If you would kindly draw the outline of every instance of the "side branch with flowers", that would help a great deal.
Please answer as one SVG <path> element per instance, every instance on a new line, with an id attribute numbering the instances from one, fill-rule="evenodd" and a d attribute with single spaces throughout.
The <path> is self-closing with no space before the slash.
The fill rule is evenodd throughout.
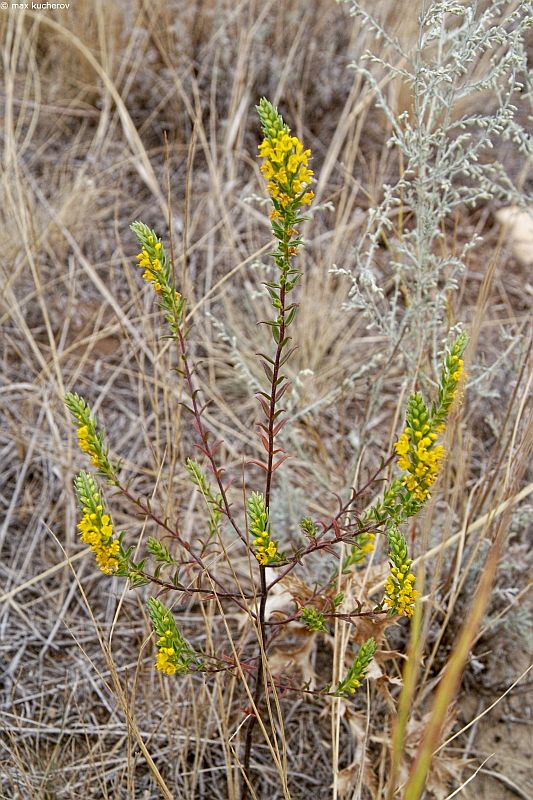
<path id="1" fill-rule="evenodd" d="M 273 317 L 262 322 L 271 331 L 263 353 L 258 354 L 268 382 L 257 395 L 261 417 L 256 431 L 265 457 L 247 462 L 244 502 L 241 506 L 218 459 L 220 441 L 212 441 L 203 419 L 204 408 L 187 347 L 189 332 L 185 323 L 186 300 L 176 286 L 172 263 L 158 234 L 139 221 L 130 226 L 140 245 L 138 263 L 145 281 L 152 289 L 167 323 L 169 337 L 176 343 L 189 400 L 187 407 L 196 433 L 201 460 L 186 459 L 185 471 L 205 502 L 208 551 L 226 553 L 228 541 L 233 540 L 232 559 L 244 558 L 255 564 L 254 577 L 244 590 L 233 569 L 220 574 L 205 557 L 206 545 L 201 535 L 189 542 L 182 534 L 179 520 L 173 527 L 154 510 L 150 502 L 131 493 L 119 463 L 112 457 L 107 438 L 84 399 L 70 392 L 65 402 L 76 423 L 79 447 L 88 456 L 95 473 L 80 472 L 74 483 L 82 517 L 78 526 L 82 541 L 89 546 L 102 573 L 127 579 L 132 587 L 149 584 L 160 595 L 147 601 L 156 641 L 155 667 L 166 676 L 197 672 L 206 674 L 227 671 L 233 675 L 253 674 L 252 711 L 243 729 L 241 768 L 243 799 L 253 785 L 251 761 L 255 724 L 265 696 L 279 688 L 327 696 L 351 696 L 362 683 L 379 644 L 373 637 L 361 643 L 356 656 L 337 686 L 326 685 L 315 691 L 265 679 L 269 649 L 280 628 L 296 619 L 320 636 L 337 617 L 348 621 L 358 616 L 411 617 L 418 597 L 402 524 L 422 509 L 430 497 L 446 452 L 439 442 L 462 383 L 462 356 L 468 340 L 461 333 L 446 351 L 435 401 L 429 407 L 418 392 L 409 398 L 404 428 L 394 447 L 396 453 L 383 460 L 365 486 L 348 496 L 328 523 L 303 517 L 298 530 L 282 538 L 271 526 L 273 483 L 289 455 L 279 444 L 279 435 L 286 423 L 281 401 L 289 385 L 284 369 L 294 349 L 288 332 L 299 307 L 291 299 L 302 271 L 295 265 L 303 242 L 299 232 L 305 207 L 313 201 L 311 153 L 292 133 L 277 110 L 264 98 L 257 107 L 263 135 L 258 154 L 271 205 L 270 222 L 276 245 L 271 255 L 276 268 L 276 279 L 264 284 L 273 308 Z M 381 602 L 371 608 L 343 608 L 344 596 L 336 590 L 336 578 L 294 598 L 295 614 L 272 620 L 266 618 L 267 599 L 276 584 L 300 568 L 303 560 L 319 551 L 337 558 L 342 544 L 349 546 L 341 569 L 352 573 L 372 551 L 379 535 L 386 540 L 390 568 Z M 248 649 L 232 659 L 197 652 L 184 636 L 170 607 L 193 595 L 236 605 L 250 619 Z M 161 538 L 150 536 L 139 559 L 126 530 L 117 534 L 102 491 L 105 482 L 158 530 Z M 363 506 L 366 494 L 396 456 L 399 474 L 386 485 L 382 498 L 368 509 Z M 258 480 L 257 467 L 262 473 L 262 486 Z"/>

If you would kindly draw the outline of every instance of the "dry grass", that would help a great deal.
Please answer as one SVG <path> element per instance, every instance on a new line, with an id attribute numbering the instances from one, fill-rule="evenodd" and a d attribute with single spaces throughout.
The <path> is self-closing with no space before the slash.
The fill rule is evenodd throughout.
<path id="1" fill-rule="evenodd" d="M 276 495 L 277 529 L 295 529 L 300 515 L 332 513 L 335 492 L 355 484 L 390 446 L 405 397 L 404 364 L 378 361 L 383 344 L 361 317 L 340 311 L 348 288 L 327 272 L 332 264 L 347 264 L 367 210 L 398 165 L 383 145 L 388 133 L 368 88 L 346 67 L 365 48 L 366 36 L 332 0 L 124 2 L 77 1 L 69 11 L 43 13 L 1 12 L 2 49 L 3 169 L 0 186 L 2 274 L 0 536 L 2 692 L 0 711 L 0 792 L 2 798 L 238 798 L 240 739 L 249 676 L 163 680 L 155 671 L 142 590 L 126 592 L 120 580 L 101 578 L 77 541 L 72 480 L 81 463 L 62 399 L 68 389 L 82 393 L 106 424 L 113 452 L 122 456 L 134 492 L 148 497 L 193 539 L 203 512 L 180 466 L 195 451 L 192 431 L 180 404 L 185 393 L 158 315 L 134 268 L 129 222 L 139 218 L 171 237 L 195 329 L 190 343 L 210 402 L 205 423 L 222 434 L 228 473 L 240 486 L 243 459 L 257 455 L 259 445 L 249 436 L 258 412 L 252 391 L 262 377 L 255 357 L 263 336 L 255 321 L 265 313 L 265 298 L 258 292 L 269 246 L 268 219 L 254 196 L 262 192 L 254 156 L 258 130 L 252 107 L 262 94 L 276 102 L 314 151 L 318 201 L 334 203 L 308 224 L 301 312 L 292 334 L 300 346 L 291 363 L 290 431 L 285 441 L 293 456 Z M 450 246 L 477 233 L 484 237 L 450 306 L 450 317 L 471 327 L 471 387 L 455 422 L 437 500 L 409 535 L 425 582 L 423 613 L 410 644 L 403 624 L 388 630 L 368 690 L 353 703 L 309 700 L 294 692 L 278 698 L 284 719 L 254 751 L 258 798 L 385 798 L 392 762 L 404 783 L 422 740 L 436 749 L 424 797 L 466 797 L 532 797 L 525 744 L 532 720 L 523 690 L 531 681 L 528 659 L 531 480 L 526 468 L 531 446 L 531 286 L 526 269 L 510 256 L 488 207 L 461 216 L 449 232 Z M 324 684 L 367 631 L 362 622 L 354 629 L 338 624 L 332 636 L 309 637 L 296 630 L 276 647 L 270 666 Z M 180 606 L 180 621 L 191 640 L 212 651 L 250 646 L 237 614 L 214 604 L 188 601 Z M 386 569 L 379 552 L 366 570 L 341 588 L 352 598 L 378 597 Z M 403 748 L 395 750 L 393 734 L 404 654 L 409 645 L 421 666 L 405 677 Z M 118 499 L 114 508 L 116 524 L 142 539 L 155 532 Z M 389 21 L 406 39 L 413 35 L 413 25 L 389 13 Z M 402 110 L 408 102 L 399 87 L 385 80 L 384 87 Z M 385 388 L 378 403 L 368 404 L 370 384 L 379 376 Z M 247 562 L 230 562 L 244 586 L 249 579 Z M 457 673 L 439 681 L 451 653 Z M 485 576 L 473 612 L 470 603 L 481 574 Z M 439 713 L 429 714 L 440 682 Z M 502 741 L 488 741 L 486 720 Z M 523 162 L 517 158 L 515 175 L 525 177 Z M 483 376 L 478 364 L 496 365 Z"/>

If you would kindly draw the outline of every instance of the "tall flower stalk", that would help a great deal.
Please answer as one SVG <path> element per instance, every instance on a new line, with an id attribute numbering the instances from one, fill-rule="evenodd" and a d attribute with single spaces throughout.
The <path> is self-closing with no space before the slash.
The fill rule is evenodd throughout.
<path id="1" fill-rule="evenodd" d="M 275 349 L 273 356 L 262 353 L 260 358 L 269 382 L 269 390 L 259 392 L 258 398 L 264 418 L 259 424 L 260 441 L 266 452 L 266 461 L 255 461 L 266 474 L 264 497 L 257 496 L 257 502 L 261 502 L 266 525 L 269 518 L 273 475 L 287 457 L 283 449 L 275 446 L 275 439 L 285 423 L 278 405 L 288 387 L 288 382 L 282 371 L 292 352 L 287 332 L 295 317 L 298 305 L 289 302 L 289 296 L 296 285 L 301 273 L 293 264 L 301 243 L 298 226 L 304 219 L 302 212 L 303 207 L 310 204 L 314 195 L 310 189 L 313 173 L 308 166 L 312 154 L 296 137 L 290 135 L 290 130 L 277 110 L 269 101 L 263 98 L 257 109 L 264 138 L 259 147 L 259 157 L 263 159 L 261 171 L 267 181 L 267 189 L 272 205 L 270 216 L 272 232 L 277 244 L 272 256 L 278 272 L 278 281 L 265 282 L 275 314 L 274 318 L 264 323 L 270 327 Z M 265 569 L 277 554 L 277 547 L 272 542 L 268 528 L 264 528 L 264 532 L 256 537 L 260 567 L 260 598 L 258 616 L 260 664 L 266 645 L 265 612 L 268 593 Z M 244 775 L 249 776 L 252 741 L 256 715 L 251 715 L 248 725 L 243 762 Z M 264 691 L 264 670 L 260 668 L 257 672 L 253 701 L 257 709 Z M 243 780 L 242 800 L 248 796 L 248 782 Z"/>

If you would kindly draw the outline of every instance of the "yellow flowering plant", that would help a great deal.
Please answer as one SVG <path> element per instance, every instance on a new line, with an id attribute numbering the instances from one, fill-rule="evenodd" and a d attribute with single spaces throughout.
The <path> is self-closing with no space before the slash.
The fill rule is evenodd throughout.
<path id="1" fill-rule="evenodd" d="M 95 556 L 97 564 L 103 573 L 109 575 L 117 572 L 126 555 L 122 547 L 121 537 L 114 537 L 113 525 L 110 515 L 104 512 L 103 502 L 100 491 L 94 478 L 82 470 L 75 480 L 75 490 L 83 517 L 77 525 L 82 542 L 88 545 Z"/>
<path id="2" fill-rule="evenodd" d="M 102 435 L 97 429 L 94 417 L 85 401 L 75 393 L 68 393 L 65 398 L 65 404 L 72 415 L 78 426 L 77 435 L 79 448 L 89 456 L 91 465 L 97 469 L 100 474 L 112 482 L 115 478 L 115 472 L 108 458 L 108 448 Z"/>
<path id="3" fill-rule="evenodd" d="M 116 535 L 96 478 L 82 471 L 74 482 L 83 517 L 78 526 L 82 540 L 94 552 L 98 566 L 105 574 L 127 578 L 132 586 L 148 585 L 178 606 L 183 598 L 195 597 L 233 605 L 247 617 L 256 633 L 255 654 L 235 652 L 224 658 L 197 652 L 182 634 L 170 606 L 153 597 L 147 603 L 156 639 L 156 668 L 165 675 L 227 671 L 234 676 L 252 672 L 254 684 L 250 692 L 253 710 L 244 728 L 242 766 L 244 799 L 251 786 L 251 753 L 258 708 L 276 687 L 303 692 L 305 687 L 287 686 L 275 676 L 267 677 L 269 648 L 282 626 L 297 621 L 318 636 L 338 619 L 351 623 L 361 615 L 370 620 L 412 616 L 418 594 L 404 535 L 399 527 L 428 502 L 445 455 L 443 445 L 438 442 L 460 389 L 466 334 L 460 334 L 446 351 L 435 400 L 429 408 L 419 392 L 409 398 L 404 429 L 394 446 L 395 454 L 380 464 L 367 484 L 340 501 L 338 512 L 324 521 L 302 517 L 299 530 L 289 537 L 274 530 L 271 522 L 272 488 L 277 472 L 289 456 L 278 441 L 286 420 L 280 403 L 290 384 L 283 370 L 293 351 L 289 330 L 299 307 L 290 297 L 302 273 L 295 261 L 302 244 L 299 227 L 305 218 L 302 213 L 313 200 L 311 154 L 291 131 L 273 105 L 263 98 L 257 108 L 263 135 L 259 148 L 260 168 L 271 203 L 270 222 L 276 245 L 272 254 L 277 276 L 264 284 L 273 308 L 273 317 L 262 322 L 270 329 L 270 347 L 258 354 L 268 382 L 257 394 L 261 416 L 258 426 L 259 443 L 265 456 L 247 461 L 243 483 L 244 501 L 239 511 L 218 456 L 220 442 L 211 440 L 188 346 L 188 330 L 185 324 L 186 299 L 177 288 L 173 266 L 160 235 L 140 221 L 130 225 L 140 247 L 137 259 L 144 281 L 152 288 L 166 319 L 169 337 L 176 345 L 201 460 L 186 459 L 185 471 L 203 499 L 207 513 L 207 538 L 185 539 L 179 524 L 172 524 L 154 511 L 152 504 L 131 494 L 120 466 L 110 458 L 107 441 L 84 399 L 70 392 L 64 401 L 76 422 L 80 449 L 87 454 L 96 473 L 132 504 L 136 511 L 158 528 L 163 538 L 149 537 L 139 560 L 134 559 L 134 546 L 123 547 L 124 534 Z M 343 574 L 353 574 L 373 550 L 380 535 L 387 541 L 389 572 L 382 601 L 369 608 L 344 608 L 344 593 L 338 592 L 336 574 L 324 584 L 293 595 L 296 611 L 271 620 L 266 613 L 268 599 L 277 584 L 295 576 L 303 561 L 314 554 L 336 554 Z M 372 637 L 361 643 L 355 659 L 338 685 L 305 691 L 310 694 L 351 697 L 362 683 L 379 643 Z M 248 558 L 255 581 L 245 591 L 234 570 L 218 573 L 212 553 L 227 554 L 228 536 L 232 539 L 232 552 Z M 399 474 L 386 485 L 382 498 L 364 510 L 363 500 L 396 455 Z M 264 485 L 258 486 L 256 469 L 250 477 L 251 468 L 261 469 Z"/>
<path id="4" fill-rule="evenodd" d="M 389 548 L 390 572 L 385 584 L 385 597 L 384 602 L 393 614 L 409 617 L 413 615 L 415 602 L 420 593 L 414 589 L 415 575 L 409 570 L 413 561 L 409 558 L 405 538 L 398 528 L 392 525 L 387 530 L 387 536 Z"/>
<path id="5" fill-rule="evenodd" d="M 188 673 L 193 667 L 200 669 L 203 665 L 190 645 L 180 632 L 172 615 L 166 608 L 162 602 L 154 598 L 148 598 L 148 610 L 157 639 L 156 646 L 157 646 L 156 669 L 167 675 L 172 675 L 178 672 L 184 674 Z"/>

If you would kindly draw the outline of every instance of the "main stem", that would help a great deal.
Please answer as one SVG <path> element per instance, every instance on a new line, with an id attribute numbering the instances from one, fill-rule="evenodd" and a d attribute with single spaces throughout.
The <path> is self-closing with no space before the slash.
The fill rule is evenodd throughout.
<path id="1" fill-rule="evenodd" d="M 250 764 L 254 730 L 257 719 L 258 708 L 266 688 L 265 683 L 266 637 L 265 612 L 268 593 L 266 578 L 266 567 L 260 565 L 260 600 L 258 617 L 259 639 L 258 665 L 254 690 L 252 713 L 250 717 L 246 734 L 243 762 L 243 778 L 241 800 L 246 800 L 249 796 Z M 285 325 L 286 275 L 283 271 L 280 281 L 280 306 L 279 315 L 280 323 L 278 331 L 279 335 L 272 373 L 268 422 L 268 453 L 265 495 L 266 512 L 269 516 L 274 456 L 274 433 L 278 383 L 282 353 L 285 336 Z M 289 260 L 288 241 L 284 241 L 286 269 L 289 269 Z"/>

